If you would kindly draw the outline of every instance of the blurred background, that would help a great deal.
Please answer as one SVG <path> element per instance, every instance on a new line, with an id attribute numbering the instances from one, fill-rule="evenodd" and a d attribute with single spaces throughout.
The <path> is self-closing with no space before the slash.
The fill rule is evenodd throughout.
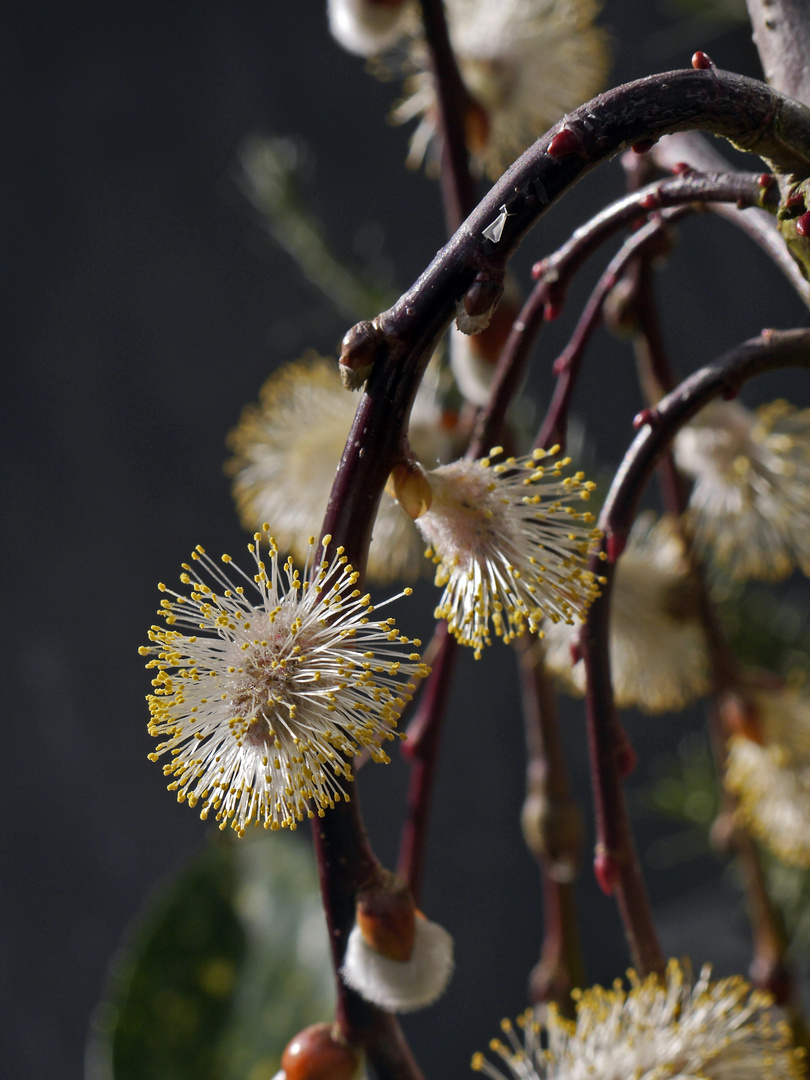
<path id="1" fill-rule="evenodd" d="M 311 348 L 333 354 L 348 325 L 272 239 L 238 187 L 238 152 L 251 134 L 300 138 L 308 202 L 336 255 L 398 293 L 414 280 L 445 240 L 437 184 L 404 168 L 408 132 L 385 121 L 399 88 L 377 82 L 330 40 L 319 0 L 210 0 L 104 4 L 13 2 L 0 42 L 4 144 L 0 213 L 3 235 L 4 331 L 2 593 L 4 604 L 2 907 L 0 970 L 2 1074 L 34 1080 L 81 1078 L 90 1013 L 102 995 L 111 959 L 147 897 L 207 842 L 208 827 L 166 792 L 160 768 L 147 761 L 147 676 L 137 652 L 155 615 L 158 580 L 170 581 L 195 543 L 237 555 L 244 543 L 223 471 L 225 437 L 271 370 Z M 522 735 L 511 653 L 496 643 L 479 662 L 461 656 L 434 803 L 424 907 L 456 937 L 458 971 L 439 1005 L 404 1022 L 427 1076 L 465 1075 L 472 1050 L 485 1047 L 501 1017 L 521 1011 L 541 937 L 539 877 L 518 830 L 523 787 Z M 683 374 L 764 326 L 807 325 L 806 311 L 758 252 L 719 221 L 691 221 L 658 284 L 672 359 Z M 666 827 L 639 812 L 639 842 L 668 952 L 716 962 L 721 971 L 746 970 L 749 942 L 740 903 L 720 864 L 708 854 L 682 861 Z M 746 24 L 723 20 L 723 4 L 711 24 L 643 0 L 608 0 L 602 19 L 614 41 L 613 83 L 688 64 L 693 50 L 704 47 L 720 67 L 760 75 Z M 576 410 L 586 420 L 595 461 L 614 468 L 632 437 L 630 422 L 639 406 L 630 352 L 602 333 L 591 351 Z M 407 773 L 397 762 L 364 770 L 357 783 L 374 846 L 388 866 L 394 862 Z M 521 272 L 624 187 L 616 164 L 581 183 L 525 242 Z M 598 893 L 586 869 L 581 886 L 586 958 L 592 981 L 611 981 L 628 962 L 613 904 Z M 643 761 L 632 784 L 648 785 L 654 762 L 700 719 L 628 717 L 629 731 Z M 571 295 L 565 318 L 542 339 L 530 388 L 541 404 L 550 386 L 549 367 L 594 279 L 586 274 Z M 589 799 L 581 706 L 566 701 L 563 718 L 577 790 Z M 427 580 L 398 621 L 427 639 L 436 592 Z M 807 404 L 807 376 L 771 380 L 756 393 Z M 307 839 L 273 836 L 280 846 Z"/>

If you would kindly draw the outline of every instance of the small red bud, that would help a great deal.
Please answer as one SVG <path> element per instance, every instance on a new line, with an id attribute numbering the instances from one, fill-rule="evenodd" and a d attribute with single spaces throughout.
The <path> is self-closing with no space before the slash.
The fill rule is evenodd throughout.
<path id="1" fill-rule="evenodd" d="M 618 864 L 614 857 L 608 853 L 603 844 L 598 844 L 596 850 L 594 861 L 594 875 L 603 893 L 608 896 L 612 895 L 619 877 L 619 869 Z"/>
<path id="2" fill-rule="evenodd" d="M 684 175 L 693 171 L 692 166 L 685 162 L 678 162 L 671 167 L 671 172 L 675 175 Z"/>
<path id="3" fill-rule="evenodd" d="M 794 209 L 804 206 L 804 197 L 801 191 L 794 191 L 785 198 L 784 205 L 786 209 Z"/>
<path id="4" fill-rule="evenodd" d="M 562 128 L 559 132 L 552 137 L 548 147 L 548 155 L 554 158 L 559 159 L 581 152 L 581 142 L 579 136 L 572 130 L 568 128 Z"/>
<path id="5" fill-rule="evenodd" d="M 653 139 L 643 139 L 645 140 L 640 140 L 632 145 L 631 149 L 637 154 L 641 155 L 650 151 L 656 143 L 657 140 Z"/>
<path id="6" fill-rule="evenodd" d="M 758 186 L 765 190 L 772 188 L 776 181 L 774 175 L 770 173 L 763 173 L 758 176 L 757 181 Z"/>
<path id="7" fill-rule="evenodd" d="M 709 56 L 704 51 L 697 51 L 693 54 L 691 63 L 694 70 L 706 70 L 714 68 L 715 66 Z"/>
<path id="8" fill-rule="evenodd" d="M 653 427 L 659 418 L 659 414 L 656 408 L 652 407 L 641 410 L 633 419 L 633 426 L 636 430 L 648 424 Z"/>
<path id="9" fill-rule="evenodd" d="M 661 202 L 659 195 L 655 192 L 649 192 L 643 196 L 639 203 L 642 208 L 646 210 L 654 210 L 660 208 Z"/>
<path id="10" fill-rule="evenodd" d="M 616 759 L 617 766 L 620 776 L 624 779 L 628 778 L 634 772 L 638 762 L 638 755 L 624 732 L 623 734 L 624 741 L 617 750 Z"/>
<path id="11" fill-rule="evenodd" d="M 552 367 L 552 374 L 556 377 L 560 377 L 569 368 L 570 359 L 567 351 L 561 354 L 555 361 Z"/>
<path id="12" fill-rule="evenodd" d="M 607 536 L 606 550 L 609 562 L 615 563 L 621 555 L 626 546 L 627 540 L 626 536 L 616 532 L 609 532 Z"/>
<path id="13" fill-rule="evenodd" d="M 551 322 L 559 318 L 562 312 L 562 305 L 560 302 L 548 300 L 544 306 L 544 311 L 543 313 L 544 321 Z"/>
<path id="14" fill-rule="evenodd" d="M 329 1023 L 319 1023 L 306 1028 L 288 1043 L 282 1054 L 281 1065 L 287 1080 L 351 1080 L 359 1068 L 359 1054 L 340 1041 Z"/>
<path id="15" fill-rule="evenodd" d="M 796 224 L 796 230 L 800 236 L 805 237 L 810 236 L 810 210 L 797 219 Z"/>

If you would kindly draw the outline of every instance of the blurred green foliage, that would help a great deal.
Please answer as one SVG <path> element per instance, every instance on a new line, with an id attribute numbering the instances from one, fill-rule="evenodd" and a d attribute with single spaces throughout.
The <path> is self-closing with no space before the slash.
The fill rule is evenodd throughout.
<path id="1" fill-rule="evenodd" d="M 256 834 L 241 841 L 216 833 L 202 850 L 150 899 L 112 966 L 106 995 L 94 1018 L 87 1055 L 86 1080 L 269 1080 L 278 1069 L 281 1051 L 292 1036 L 309 1023 L 330 1018 L 333 1012 L 333 985 L 327 938 L 312 857 L 306 842 L 290 835 Z"/>

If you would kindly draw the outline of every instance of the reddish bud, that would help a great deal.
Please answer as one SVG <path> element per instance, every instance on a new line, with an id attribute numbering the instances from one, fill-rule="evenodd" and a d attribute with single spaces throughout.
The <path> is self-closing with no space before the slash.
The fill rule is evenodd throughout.
<path id="1" fill-rule="evenodd" d="M 531 271 L 531 276 L 534 281 L 539 280 L 544 274 L 546 270 L 548 260 L 544 258 L 533 265 Z"/>
<path id="2" fill-rule="evenodd" d="M 319 1023 L 306 1028 L 288 1043 L 282 1054 L 281 1065 L 287 1080 L 350 1080 L 357 1073 L 360 1061 L 359 1054 L 341 1041 L 329 1023 Z"/>
<path id="3" fill-rule="evenodd" d="M 356 922 L 367 944 L 377 952 L 386 957 L 403 963 L 408 961 L 412 955 L 415 933 L 415 907 L 412 893 L 406 883 L 393 874 L 388 874 L 383 883 L 358 895 L 356 910 Z"/>
<path id="4" fill-rule="evenodd" d="M 603 893 L 608 896 L 612 895 L 619 877 L 619 867 L 615 858 L 609 854 L 603 844 L 599 844 L 596 849 L 594 861 L 594 875 Z"/>
<path id="5" fill-rule="evenodd" d="M 796 230 L 800 236 L 805 237 L 810 236 L 810 210 L 797 219 L 796 224 Z"/>
<path id="6" fill-rule="evenodd" d="M 626 547 L 627 539 L 625 535 L 615 532 L 609 532 L 606 539 L 606 546 L 608 561 L 612 563 L 616 562 Z"/>
<path id="7" fill-rule="evenodd" d="M 660 417 L 657 408 L 652 407 L 641 410 L 633 419 L 633 427 L 637 430 L 646 425 L 653 427 Z"/>
<path id="8" fill-rule="evenodd" d="M 638 756 L 627 736 L 623 731 L 622 736 L 623 740 L 616 753 L 616 763 L 620 776 L 624 779 L 632 775 L 638 763 Z"/>
<path id="9" fill-rule="evenodd" d="M 555 360 L 552 369 L 552 373 L 555 377 L 559 377 L 566 372 L 570 363 L 570 356 L 567 350 L 565 351 Z"/>
<path id="10" fill-rule="evenodd" d="M 773 187 L 776 181 L 774 175 L 770 173 L 763 173 L 758 176 L 757 181 L 758 186 L 764 190 L 768 190 Z"/>
<path id="11" fill-rule="evenodd" d="M 553 136 L 549 144 L 547 153 L 553 158 L 560 159 L 581 152 L 582 147 L 580 138 L 574 131 L 569 128 L 562 128 L 558 133 Z"/>
<path id="12" fill-rule="evenodd" d="M 694 70 L 706 70 L 714 68 L 715 66 L 709 56 L 704 51 L 697 51 L 693 54 L 691 63 Z"/>
<path id="13" fill-rule="evenodd" d="M 649 152 L 656 143 L 657 140 L 653 139 L 644 139 L 632 144 L 632 148 L 633 152 L 640 155 Z"/>
<path id="14" fill-rule="evenodd" d="M 549 300 L 544 306 L 544 311 L 543 313 L 544 321 L 549 322 L 554 321 L 559 318 L 562 312 L 562 306 L 561 302 Z"/>
<path id="15" fill-rule="evenodd" d="M 685 162 L 679 162 L 671 167 L 671 172 L 675 175 L 684 175 L 693 171 L 692 166 Z"/>
<path id="16" fill-rule="evenodd" d="M 643 196 L 639 202 L 639 205 L 646 210 L 654 210 L 660 208 L 661 204 L 660 196 L 655 192 L 649 192 Z"/>
<path id="17" fill-rule="evenodd" d="M 784 201 L 784 207 L 787 209 L 795 209 L 800 207 L 804 207 L 804 196 L 800 190 L 796 190 L 787 196 Z"/>

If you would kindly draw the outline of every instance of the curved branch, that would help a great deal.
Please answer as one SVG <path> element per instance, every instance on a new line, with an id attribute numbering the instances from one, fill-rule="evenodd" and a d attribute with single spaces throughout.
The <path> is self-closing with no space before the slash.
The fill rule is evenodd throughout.
<path id="1" fill-rule="evenodd" d="M 456 305 L 482 268 L 499 273 L 537 219 L 582 176 L 629 145 L 653 140 L 674 131 L 700 129 L 721 135 L 769 160 L 781 171 L 810 172 L 810 110 L 759 82 L 715 69 L 691 70 L 655 75 L 606 92 L 569 114 L 536 142 L 504 174 L 409 291 L 372 323 L 376 361 L 359 407 L 330 500 L 324 527 L 343 546 L 354 567 L 364 567 L 373 519 L 386 478 L 395 460 L 416 390 L 430 355 L 448 326 Z M 496 222 L 503 227 L 496 242 L 483 235 Z M 358 340 L 351 330 L 346 339 Z"/>
<path id="2" fill-rule="evenodd" d="M 610 489 L 599 521 L 604 533 L 601 552 L 591 565 L 605 576 L 601 596 L 593 603 L 581 635 L 581 649 L 587 669 L 589 733 L 591 746 L 598 847 L 609 866 L 610 882 L 615 892 L 633 957 L 641 972 L 656 970 L 662 959 L 634 846 L 617 762 L 619 725 L 612 691 L 608 642 L 609 611 L 615 564 L 623 548 L 644 487 L 678 430 L 712 399 L 720 395 L 734 398 L 745 381 L 764 371 L 791 366 L 810 367 L 810 330 L 771 331 L 747 342 L 692 375 L 645 414 L 647 420 L 630 447 Z"/>
<path id="3" fill-rule="evenodd" d="M 568 413 L 586 347 L 602 316 L 604 306 L 611 292 L 628 266 L 633 260 L 650 251 L 668 225 L 679 220 L 691 211 L 692 207 L 688 204 L 671 208 L 654 217 L 627 240 L 608 265 L 590 296 L 568 344 L 554 363 L 554 373 L 558 378 L 552 398 L 535 442 L 536 447 L 547 448 L 555 444 L 565 445 Z"/>
<path id="4" fill-rule="evenodd" d="M 792 258 L 780 233 L 773 215 L 753 206 L 742 209 L 718 202 L 708 204 L 708 210 L 725 219 L 743 232 L 760 247 L 783 273 L 805 304 L 810 305 L 810 285 L 803 276 L 796 261 Z M 702 172 L 724 172 L 732 166 L 700 133 L 692 131 L 674 134 L 663 139 L 654 147 L 650 155 L 660 168 L 670 170 L 683 162 Z"/>
<path id="5" fill-rule="evenodd" d="M 537 263 L 533 269 L 533 277 L 548 283 L 550 303 L 563 304 L 570 280 L 590 255 L 615 234 L 656 210 L 692 203 L 709 204 L 729 202 L 751 207 L 760 205 L 767 198 L 772 198 L 774 210 L 778 200 L 775 186 L 763 187 L 757 174 L 728 172 L 722 173 L 687 172 L 675 177 L 653 182 L 612 203 L 575 231 L 569 240 L 551 255 Z"/>

